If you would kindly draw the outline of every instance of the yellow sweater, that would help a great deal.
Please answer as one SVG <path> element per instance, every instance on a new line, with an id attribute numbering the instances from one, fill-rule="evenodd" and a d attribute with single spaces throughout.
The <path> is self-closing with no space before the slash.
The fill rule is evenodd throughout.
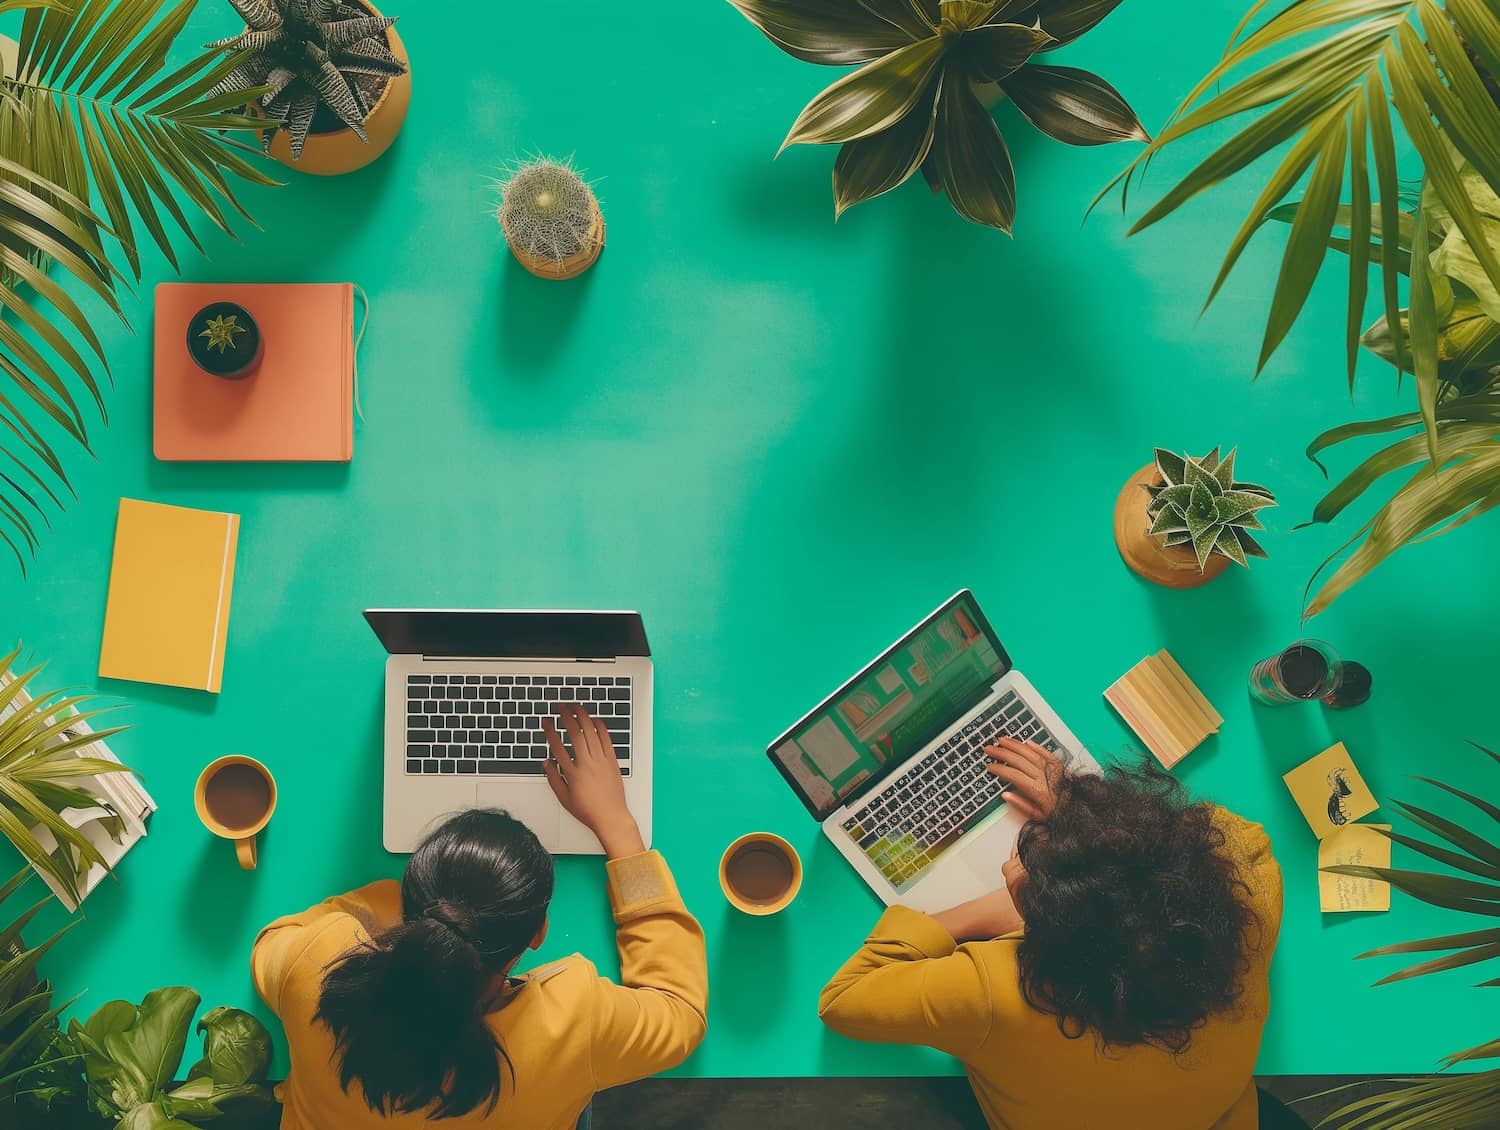
<path id="1" fill-rule="evenodd" d="M 622 985 L 600 977 L 592 963 L 576 955 L 530 973 L 504 1007 L 487 1018 L 515 1068 L 503 1072 L 504 1088 L 494 1113 L 486 1120 L 483 1106 L 470 1116 L 436 1123 L 454 1130 L 488 1125 L 543 1130 L 571 1130 L 595 1092 L 655 1074 L 682 1062 L 704 1038 L 707 995 L 706 953 L 702 929 L 686 909 L 664 860 L 654 851 L 608 862 L 608 889 L 616 923 Z M 396 882 L 383 880 L 272 923 L 258 937 L 251 956 L 255 988 L 285 1026 L 292 1066 L 283 1089 L 283 1130 L 370 1130 L 435 1125 L 419 1114 L 386 1118 L 370 1111 L 356 1082 L 347 1094 L 340 1089 L 330 1030 L 314 1020 L 326 965 L 348 949 L 400 920 L 400 891 Z"/>
<path id="2" fill-rule="evenodd" d="M 1146 1045 L 1100 1053 L 1090 1035 L 1073 1041 L 1061 1036 L 1055 1018 L 1032 1010 L 1021 994 L 1017 959 L 1020 931 L 995 940 L 959 945 L 929 916 L 898 906 L 887 911 L 865 943 L 823 990 L 819 1012 L 829 1027 L 856 1039 L 926 1045 L 951 1054 L 963 1063 L 990 1126 L 1000 1130 L 1250 1130 L 1259 1126 L 1253 1072 L 1269 1007 L 1268 974 L 1282 913 L 1282 878 L 1263 829 L 1219 809 L 1216 821 L 1227 837 L 1225 850 L 1239 861 L 1260 926 L 1242 997 L 1230 1013 L 1211 1019 L 1179 1058 Z"/>

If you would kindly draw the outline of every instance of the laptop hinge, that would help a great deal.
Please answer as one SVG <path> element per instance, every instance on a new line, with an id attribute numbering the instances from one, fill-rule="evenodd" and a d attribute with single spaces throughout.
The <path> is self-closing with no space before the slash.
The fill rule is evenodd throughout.
<path id="1" fill-rule="evenodd" d="M 552 656 L 548 657 L 506 656 L 465 656 L 421 655 L 421 660 L 425 662 L 508 662 L 538 664 L 602 664 L 618 662 L 616 657 L 600 658 L 585 658 Z"/>

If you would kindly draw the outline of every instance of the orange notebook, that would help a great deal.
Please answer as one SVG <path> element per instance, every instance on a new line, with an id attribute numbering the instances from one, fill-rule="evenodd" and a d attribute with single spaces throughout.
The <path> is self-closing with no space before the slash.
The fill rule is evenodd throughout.
<path id="1" fill-rule="evenodd" d="M 220 692 L 240 516 L 121 498 L 99 665 L 99 676 Z"/>
<path id="2" fill-rule="evenodd" d="M 167 283 L 157 286 L 154 358 L 154 450 L 157 460 L 236 462 L 302 461 L 349 462 L 353 453 L 353 284 L 269 284 Z M 186 348 L 187 325 L 200 308 L 218 301 L 235 302 L 250 312 L 261 331 L 265 351 L 257 372 L 241 380 L 224 380 L 200 370 Z"/>

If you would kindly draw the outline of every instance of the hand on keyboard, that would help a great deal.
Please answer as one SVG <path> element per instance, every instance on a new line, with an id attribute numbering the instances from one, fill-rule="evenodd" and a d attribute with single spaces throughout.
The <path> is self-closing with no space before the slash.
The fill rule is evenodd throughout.
<path id="1" fill-rule="evenodd" d="M 1047 820 L 1056 808 L 1059 788 L 1066 774 L 1064 764 L 1053 754 L 1033 743 L 1003 738 L 994 746 L 986 747 L 987 771 L 1008 786 L 1007 799 L 1017 813 L 1027 820 Z"/>
<path id="2" fill-rule="evenodd" d="M 547 779 L 563 808 L 593 832 L 611 859 L 644 851 L 640 831 L 626 803 L 624 784 L 607 726 L 576 704 L 560 704 L 556 708 L 568 737 L 566 745 L 550 717 L 543 717 L 542 726 L 551 754 L 543 764 Z"/>

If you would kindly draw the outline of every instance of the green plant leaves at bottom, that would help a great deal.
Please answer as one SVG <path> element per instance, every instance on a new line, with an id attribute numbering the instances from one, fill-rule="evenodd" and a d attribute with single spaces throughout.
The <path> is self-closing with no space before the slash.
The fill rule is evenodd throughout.
<path id="1" fill-rule="evenodd" d="M 953 208 L 967 220 L 1011 233 L 1016 207 L 1014 168 L 1000 130 L 967 82 L 957 81 L 950 83 L 938 103 L 937 122 L 928 161 L 934 181 L 946 193 Z"/>
<path id="2" fill-rule="evenodd" d="M 940 75 L 926 99 L 896 124 L 883 132 L 845 143 L 841 147 L 832 172 L 836 219 L 851 207 L 889 191 L 904 183 L 919 168 L 931 149 L 935 127 L 937 101 L 940 97 L 944 76 Z"/>
<path id="3" fill-rule="evenodd" d="M 271 1038 L 263 1024 L 253 1016 L 239 1009 L 221 1006 L 206 1013 L 196 1028 L 204 1036 L 205 1054 L 189 1071 L 187 1080 L 210 1079 L 215 1091 L 264 1081 L 271 1061 Z"/>
<path id="4" fill-rule="evenodd" d="M 1000 82 L 1004 92 L 1035 127 L 1052 138 L 1071 145 L 1088 146 L 1130 140 L 1149 141 L 1149 136 L 1134 112 L 1117 90 L 1100 76 L 1078 68 L 1029 64 Z"/>

